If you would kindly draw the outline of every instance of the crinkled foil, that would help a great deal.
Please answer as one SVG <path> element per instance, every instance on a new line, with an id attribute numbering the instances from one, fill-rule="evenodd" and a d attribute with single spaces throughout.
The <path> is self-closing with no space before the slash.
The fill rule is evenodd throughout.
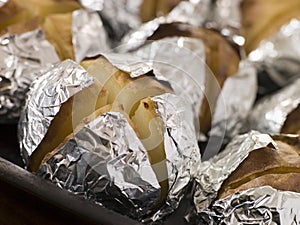
<path id="1" fill-rule="evenodd" d="M 188 23 L 192 25 L 200 27 L 201 26 L 202 26 L 209 16 L 211 11 L 212 4 L 212 0 L 191 0 L 187 1 L 181 1 L 166 17 L 170 20 L 178 22 Z"/>
<path id="2" fill-rule="evenodd" d="M 101 11 L 103 8 L 104 0 L 79 0 L 80 4 L 84 7 L 92 11 Z"/>
<path id="3" fill-rule="evenodd" d="M 255 129 L 266 133 L 279 134 L 284 123 L 289 113 L 296 109 L 300 102 L 300 79 L 297 79 L 295 82 L 287 86 L 271 96 L 267 96 L 259 101 L 252 110 L 249 114 L 249 118 L 247 119 L 247 123 L 245 129 Z"/>
<path id="4" fill-rule="evenodd" d="M 225 82 L 217 101 L 215 110 L 212 119 L 212 127 L 210 131 L 210 137 L 202 158 L 207 159 L 214 155 L 216 155 L 221 148 L 222 144 L 226 144 L 235 136 L 239 133 L 254 103 L 256 96 L 257 91 L 257 87 L 256 72 L 252 64 L 247 61 L 240 61 L 239 68 L 237 74 L 228 78 Z"/>
<path id="5" fill-rule="evenodd" d="M 60 187 L 84 196 L 88 199 L 105 206 L 119 211 L 121 213 L 125 213 L 134 218 L 139 218 L 148 212 L 153 204 L 158 200 L 160 193 L 160 188 L 148 158 L 147 152 L 126 119 L 122 114 L 115 112 L 110 112 L 100 116 L 85 126 L 79 131 L 53 156 L 41 167 L 37 174 L 55 183 Z"/>
<path id="6" fill-rule="evenodd" d="M 210 16 L 206 24 L 206 26 L 214 28 L 220 31 L 221 34 L 239 46 L 243 46 L 243 45 L 245 41 L 244 37 L 241 35 L 241 17 L 240 6 L 241 0 L 218 0 L 214 1 L 214 6 L 213 6 L 211 11 Z"/>
<path id="7" fill-rule="evenodd" d="M 86 57 L 92 57 L 104 52 L 108 51 L 110 48 L 108 43 L 106 30 L 104 29 L 103 24 L 99 15 L 95 12 L 89 12 L 85 10 L 75 10 L 72 15 L 72 40 L 76 62 L 79 62 Z"/>
<path id="8" fill-rule="evenodd" d="M 217 193 L 220 188 L 222 184 L 227 178 L 240 164 L 244 160 L 245 160 L 251 151 L 257 149 L 268 146 L 274 146 L 275 149 L 276 144 L 270 136 L 266 134 L 262 134 L 256 131 L 252 131 L 246 134 L 235 137 L 226 147 L 224 151 L 207 161 L 202 162 L 198 168 L 198 172 L 196 176 L 197 187 L 194 196 L 194 202 L 196 210 L 198 214 L 207 209 L 207 208 L 217 196 Z"/>
<path id="9" fill-rule="evenodd" d="M 226 224 L 230 225 L 235 224 L 299 224 L 300 214 L 300 194 L 293 192 L 277 190 L 269 186 L 264 186 L 253 188 L 230 195 L 222 199 L 215 200 L 217 193 L 223 182 L 238 166 L 247 156 L 251 150 L 255 150 L 259 151 L 259 148 L 266 146 L 270 147 L 275 145 L 268 135 L 252 132 L 236 138 L 223 153 L 207 163 L 207 167 L 201 168 L 197 181 L 198 189 L 194 198 L 196 207 L 198 214 L 196 217 L 198 220 L 198 224 Z M 299 146 L 299 135 L 290 136 L 290 135 L 275 137 L 293 144 L 297 143 Z"/>
<path id="10" fill-rule="evenodd" d="M 169 186 L 170 187 L 166 202 L 153 216 L 144 220 L 144 222 L 156 222 L 173 212 L 178 206 L 182 198 L 184 198 L 184 192 L 192 178 L 195 174 L 197 166 L 201 163 L 200 151 L 198 147 L 197 139 L 193 121 L 193 114 L 191 110 L 190 105 L 184 102 L 183 99 L 171 94 L 165 94 L 152 98 L 158 105 L 157 111 L 161 118 L 165 127 L 164 136 L 164 142 L 168 172 Z"/>
<path id="11" fill-rule="evenodd" d="M 205 93 L 205 79 L 216 79 L 207 70 L 205 59 L 205 49 L 202 41 L 198 39 L 185 37 L 172 37 L 150 42 L 130 53 L 142 58 L 146 63 L 153 68 L 155 76 L 159 79 L 168 81 L 175 93 L 183 98 L 192 105 L 192 109 L 194 113 L 194 121 L 198 132 L 200 129 L 199 114 L 203 97 Z M 256 73 L 255 69 L 250 62 L 245 60 L 240 62 L 238 73 L 227 79 L 221 91 L 217 101 L 215 110 L 212 121 L 212 128 L 210 132 L 209 144 L 206 147 L 204 158 L 207 159 L 214 155 L 220 150 L 222 145 L 226 143 L 239 132 L 244 120 L 247 116 L 255 100 L 257 90 Z M 218 84 L 217 79 L 212 82 Z"/>
<path id="12" fill-rule="evenodd" d="M 99 12 L 109 36 L 110 40 L 112 41 L 112 45 L 116 45 L 120 41 L 122 37 L 126 34 L 132 29 L 136 29 L 141 25 L 141 21 L 139 15 L 139 10 L 142 0 L 113 0 L 107 1 L 101 1 L 102 6 L 102 10 Z M 80 0 L 83 2 L 85 0 Z"/>
<path id="13" fill-rule="evenodd" d="M 40 70 L 48 67 L 53 63 L 59 62 L 59 59 L 54 48 L 45 38 L 40 29 L 21 34 L 11 35 L 7 34 L 0 37 L 0 56 L 2 60 L 0 62 L 0 123 L 16 122 L 19 118 L 21 109 L 24 104 L 26 94 L 32 81 L 36 79 Z"/>
<path id="14" fill-rule="evenodd" d="M 169 82 L 172 88 L 177 95 L 180 96 L 192 106 L 192 112 L 194 112 L 194 123 L 197 127 L 197 131 L 200 130 L 199 125 L 199 120 L 200 106 L 204 95 L 205 85 L 205 74 L 206 70 L 205 55 L 205 49 L 202 41 L 194 38 L 178 37 L 171 37 L 151 42 L 136 51 L 131 53 L 139 57 L 146 63 L 153 68 L 155 76 L 160 80 L 164 80 Z"/>
<path id="15" fill-rule="evenodd" d="M 261 42 L 258 48 L 250 53 L 249 56 L 250 61 L 252 61 L 257 69 L 262 73 L 260 78 L 261 82 L 259 89 L 259 93 L 262 95 L 267 94 L 272 90 L 278 89 L 290 83 L 294 80 L 299 77 L 300 61 L 299 62 L 300 52 L 298 46 L 300 39 L 300 19 L 292 19 L 289 23 L 283 26 L 276 34 L 269 38 Z M 267 75 L 268 79 L 265 78 Z"/>
<path id="16" fill-rule="evenodd" d="M 206 222 L 205 224 L 223 224 L 225 225 L 242 224 L 293 224 L 298 225 L 300 220 L 300 194 L 295 192 L 281 191 L 274 189 L 269 186 L 264 186 L 257 188 L 249 189 L 236 194 L 231 195 L 226 198 L 217 201 L 212 205 L 210 214 L 204 217 Z"/>
<path id="17" fill-rule="evenodd" d="M 37 147 L 46 134 L 51 122 L 60 109 L 62 103 L 67 101 L 72 96 L 84 88 L 92 84 L 93 80 L 81 66 L 70 60 L 66 60 L 54 65 L 47 71 L 42 74 L 34 81 L 28 94 L 28 98 L 26 102 L 25 110 L 21 114 L 18 127 L 18 136 L 20 143 L 20 149 L 22 157 L 26 166 L 28 163 L 28 158 Z"/>
<path id="18" fill-rule="evenodd" d="M 164 141 L 166 160 L 155 164 L 151 166 L 149 160 L 147 152 L 126 119 L 122 114 L 115 112 L 106 113 L 87 124 L 65 143 L 41 168 L 37 174 L 52 181 L 61 187 L 84 196 L 88 199 L 136 219 L 149 223 L 157 221 L 175 210 L 178 205 L 195 169 L 200 159 L 200 155 L 192 121 L 190 116 L 190 112 L 180 98 L 170 93 L 152 98 L 158 103 L 157 111 L 164 124 Z M 166 202 L 154 215 L 145 218 L 145 215 L 151 211 L 160 194 L 160 185 L 151 167 L 157 167 L 166 162 L 168 171 L 169 193 Z"/>
<path id="19" fill-rule="evenodd" d="M 108 53 L 103 53 L 102 56 L 103 56 L 113 65 L 119 69 L 125 72 L 129 73 L 132 78 L 140 76 L 146 74 L 154 69 L 139 57 L 138 57 L 131 54 L 122 53 L 124 54 L 110 52 Z"/>
<path id="20" fill-rule="evenodd" d="M 117 48 L 117 51 L 122 52 L 127 52 L 136 49 L 145 43 L 148 38 L 158 29 L 161 24 L 164 24 L 176 22 L 180 22 L 189 24 L 197 26 L 201 26 L 204 22 L 209 14 L 210 10 L 210 4 L 211 4 L 209 0 L 198 0 L 194 1 L 183 1 L 176 7 L 166 16 L 157 18 L 142 25 L 138 28 L 129 33 L 123 38 L 121 42 L 121 46 Z"/>

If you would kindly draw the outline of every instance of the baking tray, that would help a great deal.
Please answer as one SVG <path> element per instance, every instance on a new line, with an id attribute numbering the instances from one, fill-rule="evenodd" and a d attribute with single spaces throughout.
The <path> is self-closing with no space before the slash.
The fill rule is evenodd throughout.
<path id="1" fill-rule="evenodd" d="M 61 189 L 53 184 L 34 175 L 22 168 L 23 164 L 19 154 L 19 149 L 17 139 L 17 126 L 13 124 L 11 125 L 0 125 L 0 225 L 12 224 L 16 225 L 52 224 L 83 224 L 88 225 L 92 224 L 111 225 L 142 225 L 140 223 L 127 217 L 88 201 L 82 197 Z M 177 211 L 162 223 L 166 225 L 186 224 L 183 217 L 190 207 L 191 196 L 188 196 L 180 205 Z M 191 191 L 187 189 L 187 194 Z"/>

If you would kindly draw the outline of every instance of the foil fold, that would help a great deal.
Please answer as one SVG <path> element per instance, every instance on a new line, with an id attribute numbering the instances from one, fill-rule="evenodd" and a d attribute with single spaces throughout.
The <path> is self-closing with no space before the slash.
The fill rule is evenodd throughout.
<path id="1" fill-rule="evenodd" d="M 90 86 L 93 82 L 93 80 L 81 66 L 71 60 L 66 60 L 52 66 L 49 70 L 42 72 L 37 79 L 33 82 L 29 91 L 25 107 L 20 117 L 18 128 L 18 137 L 20 144 L 20 151 L 26 166 L 28 163 L 28 158 L 35 150 L 46 134 L 51 122 L 60 109 L 62 103 L 66 102 L 69 98 L 84 88 Z"/>
<path id="2" fill-rule="evenodd" d="M 103 114 L 90 122 L 77 132 L 60 148 L 53 155 L 40 169 L 38 174 L 61 187 L 81 195 L 94 202 L 149 224 L 158 221 L 175 210 L 183 196 L 184 191 L 191 179 L 194 169 L 199 162 L 200 155 L 194 131 L 193 123 L 190 119 L 190 112 L 178 97 L 172 94 L 166 94 L 151 98 L 158 104 L 157 111 L 164 124 L 164 142 L 166 157 L 165 161 L 168 169 L 168 181 L 170 187 L 166 203 L 150 216 L 152 209 L 160 195 L 159 181 L 152 169 L 157 164 L 151 165 L 149 159 L 147 151 L 124 116 L 117 112 L 110 112 Z"/>
<path id="3" fill-rule="evenodd" d="M 300 194 L 295 192 L 281 191 L 275 189 L 269 186 L 262 186 L 262 187 L 250 189 L 231 195 L 214 203 L 211 208 L 211 212 L 205 220 L 207 224 L 246 224 L 250 222 L 253 224 L 299 224 L 300 218 L 300 206 L 299 204 Z"/>
<path id="4" fill-rule="evenodd" d="M 226 146 L 225 150 L 220 153 L 207 161 L 203 161 L 199 166 L 197 170 L 196 179 L 196 190 L 194 196 L 194 201 L 196 212 L 199 214 L 207 209 L 217 196 L 217 193 L 220 188 L 222 184 L 228 177 L 247 157 L 251 151 L 264 147 L 268 146 L 277 149 L 276 144 L 270 136 L 266 134 L 262 134 L 256 131 L 251 131 L 249 133 L 237 136 Z"/>
<path id="5" fill-rule="evenodd" d="M 77 10 L 72 13 L 72 42 L 74 50 L 75 60 L 77 62 L 79 62 L 86 57 L 92 57 L 97 55 L 110 49 L 107 36 L 106 31 L 100 17 L 97 12 L 89 12 L 86 10 Z"/>
<path id="6" fill-rule="evenodd" d="M 160 195 L 160 188 L 150 164 L 146 150 L 136 136 L 134 131 L 126 119 L 121 113 L 115 112 L 109 112 L 104 114 L 87 124 L 79 131 L 44 164 L 36 174 L 51 181 L 60 187 L 80 195 L 96 203 L 115 210 L 134 218 L 139 218 L 146 214 L 158 199 Z"/>
<path id="7" fill-rule="evenodd" d="M 215 110 L 212 119 L 212 127 L 209 133 L 210 137 L 202 158 L 205 160 L 217 154 L 221 148 L 222 145 L 226 144 L 235 136 L 240 133 L 244 125 L 244 122 L 248 115 L 255 101 L 257 90 L 257 85 L 256 70 L 248 60 L 242 60 L 239 65 L 239 68 L 236 74 L 227 78 L 222 88 L 216 104 Z"/>
<path id="8" fill-rule="evenodd" d="M 261 42 L 258 48 L 250 53 L 248 57 L 249 59 L 261 74 L 259 77 L 259 94 L 263 96 L 281 88 L 292 82 L 299 77 L 299 72 L 300 66 L 299 62 L 300 52 L 297 46 L 299 42 L 300 28 L 300 19 L 292 19 L 290 22 L 283 26 L 281 28 L 278 32 L 269 38 Z"/>
<path id="9" fill-rule="evenodd" d="M 204 96 L 205 84 L 205 74 L 206 70 L 205 55 L 205 49 L 202 41 L 194 38 L 178 37 L 171 37 L 151 42 L 131 53 L 139 57 L 146 63 L 153 68 L 154 73 L 157 79 L 169 82 L 175 93 L 189 103 L 192 107 L 194 122 L 196 129 L 196 134 L 200 128 L 199 127 L 199 116 L 201 103 Z"/>
<path id="10" fill-rule="evenodd" d="M 242 30 L 241 19 L 241 13 L 240 6 L 241 0 L 218 0 L 214 1 L 210 15 L 206 23 L 206 26 L 212 28 L 219 30 L 221 34 L 233 43 L 240 47 L 244 45 L 246 39 L 242 36 L 241 28 Z"/>
<path id="11" fill-rule="evenodd" d="M 259 151 L 259 148 L 267 146 L 272 147 L 276 150 L 275 144 L 268 135 L 252 131 L 236 138 L 229 144 L 226 150 L 207 163 L 208 167 L 202 167 L 197 178 L 197 190 L 194 198 L 197 211 L 197 216 L 189 214 L 189 218 L 196 220 L 198 224 L 208 224 L 212 225 L 217 224 L 278 224 L 298 224 L 300 216 L 299 193 L 288 191 L 281 191 L 268 186 L 263 186 L 249 189 L 238 192 L 221 199 L 216 199 L 217 193 L 224 181 L 248 155 L 251 151 L 255 150 Z M 299 147 L 299 135 L 280 135 L 274 136 L 274 140 L 280 140 Z M 208 197 L 205 201 L 205 196 Z"/>
<path id="12" fill-rule="evenodd" d="M 19 117 L 21 109 L 24 105 L 26 94 L 32 81 L 36 79 L 40 70 L 44 70 L 53 63 L 59 62 L 59 59 L 54 48 L 45 38 L 41 30 L 40 29 L 20 34 L 10 35 L 12 34 L 6 34 L 0 37 L 0 57 L 4 60 L 1 60 L 0 65 L 0 123 L 6 123 L 11 122 L 16 123 Z"/>
<path id="13" fill-rule="evenodd" d="M 266 96 L 258 102 L 256 104 L 249 114 L 249 116 L 246 121 L 244 128 L 246 130 L 255 129 L 261 132 L 269 133 L 273 134 L 277 134 L 281 133 L 281 129 L 288 116 L 290 112 L 297 108 L 300 103 L 300 79 L 297 79 L 295 82 L 283 88 L 274 94 L 270 96 Z"/>

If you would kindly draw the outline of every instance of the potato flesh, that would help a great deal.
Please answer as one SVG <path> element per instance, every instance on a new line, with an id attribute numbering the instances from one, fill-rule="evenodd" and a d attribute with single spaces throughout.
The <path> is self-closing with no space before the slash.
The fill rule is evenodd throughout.
<path id="1" fill-rule="evenodd" d="M 168 182 L 168 174 L 166 162 L 166 156 L 164 146 L 164 130 L 162 120 L 158 116 L 155 110 L 155 103 L 149 98 L 141 100 L 139 105 L 137 109 L 131 119 L 134 124 L 139 135 L 140 140 L 148 152 L 149 159 L 153 170 L 155 174 L 161 188 L 161 192 L 159 201 L 155 204 L 160 204 L 166 199 L 168 192 L 169 187 Z"/>
<path id="2" fill-rule="evenodd" d="M 91 95 L 97 96 L 97 87 L 91 91 L 89 87 L 78 93 L 61 106 L 60 112 L 55 116 L 45 137 L 31 157 L 29 169 L 34 172 L 38 170 L 42 162 L 44 162 L 57 152 L 62 145 L 72 137 L 72 132 L 76 132 L 83 127 L 79 124 L 90 122 L 91 115 L 87 120 L 86 116 L 92 114 L 96 108 L 103 109 L 103 105 L 110 105 L 109 110 L 120 112 L 125 116 L 148 152 L 150 162 L 161 187 L 161 193 L 160 198 L 153 208 L 165 200 L 168 193 L 168 176 L 164 146 L 163 127 L 161 119 L 157 115 L 155 109 L 155 103 L 148 97 L 171 91 L 151 78 L 146 76 L 142 76 L 138 78 L 131 78 L 128 74 L 118 70 L 102 57 L 95 60 L 87 60 L 80 64 L 94 77 L 99 89 L 101 86 L 104 91 L 104 96 L 99 98 L 99 104 L 93 108 L 95 100 L 91 101 Z M 74 110 L 74 103 L 76 107 Z"/>
<path id="3" fill-rule="evenodd" d="M 130 78 L 129 74 L 120 71 L 113 66 L 105 59 L 102 57 L 95 60 L 83 62 L 82 66 L 86 68 L 90 75 L 94 76 L 95 83 L 91 86 L 84 89 L 75 95 L 65 103 L 63 103 L 59 112 L 52 121 L 48 130 L 44 138 L 30 158 L 29 168 L 32 172 L 36 172 L 39 168 L 41 162 L 45 155 L 54 149 L 70 134 L 71 134 L 83 118 L 93 113 L 97 109 L 111 103 L 113 111 L 119 111 L 120 107 L 123 108 L 128 105 L 131 105 L 133 101 L 141 100 L 143 98 L 145 91 L 145 87 L 142 83 L 133 82 L 141 78 Z M 130 89 L 125 88 L 131 81 L 132 85 L 137 84 L 134 92 L 136 95 L 134 100 L 130 99 Z M 122 102 L 118 101 L 114 102 L 114 100 L 123 89 L 126 90 L 123 94 L 124 97 Z M 169 90 L 157 84 L 158 86 L 159 93 L 164 93 Z M 145 78 L 150 84 L 152 79 L 148 77 Z M 150 91 L 146 92 L 148 95 Z M 153 94 L 156 95 L 157 91 Z"/>
<path id="4" fill-rule="evenodd" d="M 58 146 L 68 135 L 72 133 L 74 128 L 80 123 L 81 119 L 91 114 L 97 109 L 102 107 L 107 104 L 107 92 L 104 90 L 99 82 L 96 82 L 92 85 L 84 89 L 80 92 L 76 94 L 72 97 L 66 102 L 62 104 L 60 110 L 51 122 L 51 123 L 44 138 L 33 153 L 30 158 L 30 162 L 28 168 L 30 171 L 35 172 L 39 169 L 39 166 L 44 156 Z"/>

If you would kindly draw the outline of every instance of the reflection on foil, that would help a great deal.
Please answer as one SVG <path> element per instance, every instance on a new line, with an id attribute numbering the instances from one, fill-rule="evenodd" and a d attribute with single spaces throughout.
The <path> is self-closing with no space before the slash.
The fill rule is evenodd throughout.
<path id="1" fill-rule="evenodd" d="M 222 35 L 224 36 L 233 43 L 237 44 L 239 46 L 243 46 L 245 42 L 245 38 L 241 35 L 241 25 L 240 4 L 241 0 L 216 0 L 210 12 L 210 16 L 206 24 L 206 26 L 219 30 Z"/>
<path id="2" fill-rule="evenodd" d="M 299 224 L 300 218 L 300 203 L 299 205 L 300 194 L 293 192 L 276 190 L 269 186 L 262 186 L 262 187 L 250 189 L 234 194 L 213 203 L 211 207 L 211 211 L 203 212 L 201 215 L 203 224 L 222 224 L 226 225 L 239 224 L 294 224 Z"/>
<path id="3" fill-rule="evenodd" d="M 255 129 L 266 133 L 279 134 L 283 125 L 287 118 L 288 114 L 294 110 L 300 103 L 300 78 L 293 83 L 287 86 L 271 96 L 267 96 L 259 101 L 252 110 L 249 114 L 249 118 L 247 119 L 247 123 L 244 129 Z"/>
<path id="4" fill-rule="evenodd" d="M 99 16 L 96 12 L 89 12 L 85 10 L 78 10 L 73 12 L 72 17 L 73 15 L 72 24 L 72 41 L 74 49 L 75 56 L 76 62 L 79 62 L 86 57 L 92 57 L 97 55 L 110 49 L 108 44 L 107 35 L 101 20 Z"/>
<path id="5" fill-rule="evenodd" d="M 113 0 L 107 1 L 103 1 L 103 9 L 99 12 L 100 14 L 106 29 L 107 29 L 108 35 L 111 41 L 112 41 L 112 45 L 116 45 L 122 38 L 122 37 L 132 29 L 136 29 L 141 25 L 141 21 L 139 15 L 139 10 L 142 0 Z"/>
<path id="6" fill-rule="evenodd" d="M 102 115 L 86 125 L 79 131 L 40 168 L 38 175 L 50 180 L 55 183 L 60 187 L 84 196 L 88 199 L 104 206 L 118 211 L 134 218 L 140 218 L 147 213 L 158 199 L 160 195 L 160 188 L 150 164 L 147 153 L 134 131 L 124 116 L 119 113 L 110 112 Z"/>
<path id="7" fill-rule="evenodd" d="M 150 66 L 139 57 L 137 57 L 131 54 L 121 54 L 110 52 L 111 53 L 106 53 L 102 54 L 111 64 L 118 68 L 118 69 L 123 71 L 129 73 L 132 78 L 138 77 L 152 71 L 154 69 Z"/>
<path id="8" fill-rule="evenodd" d="M 92 11 L 101 11 L 103 8 L 104 0 L 79 0 L 80 4 L 84 7 Z"/>
<path id="9" fill-rule="evenodd" d="M 161 24 L 166 24 L 176 22 L 180 22 L 196 26 L 202 26 L 209 13 L 210 7 L 210 1 L 208 0 L 199 1 L 183 1 L 176 7 L 166 16 L 157 18 L 142 25 L 137 29 L 135 29 L 124 37 L 121 42 L 121 46 L 117 50 L 121 52 L 130 51 L 136 49 L 145 43 L 148 38 L 158 29 Z"/>
<path id="10" fill-rule="evenodd" d="M 209 160 L 202 163 L 199 167 L 197 171 L 196 180 L 197 184 L 196 191 L 194 197 L 194 202 L 197 213 L 201 213 L 201 212 L 206 210 L 209 206 L 215 199 L 218 191 L 223 183 L 227 178 L 247 157 L 251 151 L 264 147 L 268 146 L 269 147 L 274 146 L 275 149 L 276 144 L 269 135 L 263 134 L 256 131 L 252 131 L 246 134 L 235 137 L 226 147 L 225 150 Z"/>
<path id="11" fill-rule="evenodd" d="M 202 158 L 205 160 L 217 154 L 219 150 L 221 145 L 229 142 L 233 137 L 239 133 L 241 129 L 245 119 L 253 105 L 256 96 L 257 88 L 256 75 L 255 70 L 251 64 L 247 61 L 241 61 L 239 65 L 239 69 L 237 73 L 233 76 L 229 77 L 225 82 L 217 101 L 215 111 L 213 115 L 212 122 L 212 127 L 210 133 L 210 139 L 208 140 L 208 144 Z"/>
<path id="12" fill-rule="evenodd" d="M 22 113 L 19 121 L 18 136 L 20 143 L 20 149 L 22 157 L 26 166 L 28 163 L 28 158 L 35 150 L 44 137 L 49 127 L 51 122 L 57 113 L 58 113 L 62 103 L 66 102 L 69 98 L 84 88 L 92 84 L 93 80 L 81 66 L 70 60 L 66 60 L 57 64 L 56 64 L 39 76 L 39 78 L 34 81 L 28 94 L 28 100 L 27 98 L 25 109 Z"/>
<path id="13" fill-rule="evenodd" d="M 259 76 L 259 95 L 262 96 L 270 93 L 286 85 L 299 77 L 300 61 L 299 62 L 300 52 L 298 45 L 300 38 L 300 19 L 292 19 L 289 23 L 283 26 L 276 34 L 271 37 L 267 39 L 262 41 L 257 49 L 253 51 L 249 54 L 249 58 L 254 64 L 260 72 L 262 76 Z"/>
<path id="14" fill-rule="evenodd" d="M 197 166 L 201 165 L 201 160 L 200 151 L 198 147 L 196 134 L 193 122 L 193 115 L 190 106 L 177 96 L 172 94 L 165 94 L 152 98 L 158 105 L 157 111 L 163 122 L 165 127 L 164 140 L 168 172 L 169 186 L 170 187 L 166 202 L 153 216 L 144 220 L 146 222 L 158 221 L 176 210 L 180 202 L 184 196 L 184 192 L 192 178 L 195 174 Z"/>
<path id="15" fill-rule="evenodd" d="M 180 98 L 170 94 L 153 97 L 158 106 L 157 111 L 164 124 L 164 142 L 168 174 L 169 190 L 166 203 L 151 216 L 146 215 L 153 210 L 153 206 L 160 196 L 160 186 L 153 170 L 156 164 L 150 165 L 148 154 L 135 132 L 123 115 L 117 112 L 106 113 L 91 121 L 66 141 L 39 170 L 38 175 L 50 180 L 63 188 L 84 196 L 92 201 L 147 223 L 158 221 L 175 210 L 178 206 L 196 168 L 200 160 L 200 156 L 190 112 Z"/>
<path id="16" fill-rule="evenodd" d="M 209 16 L 211 8 L 211 0 L 191 0 L 187 1 L 182 1 L 166 16 L 168 19 L 170 21 L 187 23 L 198 27 L 203 26 L 204 23 Z"/>
<path id="17" fill-rule="evenodd" d="M 52 64 L 59 61 L 58 57 L 53 46 L 47 41 L 41 31 L 42 30 L 36 30 L 21 34 L 11 35 L 7 34 L 0 37 L 0 56 L 2 60 L 0 62 L 0 123 L 16 122 L 20 116 L 20 112 L 25 100 L 26 94 L 32 81 L 38 77 L 38 72 L 43 69 L 44 70 Z"/>
<path id="18" fill-rule="evenodd" d="M 192 112 L 194 112 L 194 122 L 197 132 L 200 130 L 199 125 L 199 120 L 200 106 L 203 98 L 205 86 L 205 73 L 206 69 L 205 56 L 205 50 L 202 41 L 194 38 L 178 37 L 173 37 L 171 38 L 164 38 L 160 40 L 151 42 L 148 44 L 140 48 L 135 52 L 133 54 L 141 57 L 144 62 L 148 64 L 153 68 L 155 76 L 160 80 L 164 80 L 169 82 L 172 88 L 177 95 L 180 96 L 192 106 Z"/>

